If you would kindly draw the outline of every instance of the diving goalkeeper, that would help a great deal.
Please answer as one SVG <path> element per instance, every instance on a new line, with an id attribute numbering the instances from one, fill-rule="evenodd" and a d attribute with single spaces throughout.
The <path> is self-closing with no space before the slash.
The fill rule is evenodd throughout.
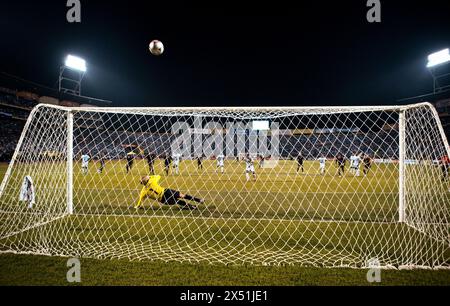
<path id="1" fill-rule="evenodd" d="M 146 176 L 142 177 L 140 183 L 144 186 L 140 193 L 139 199 L 134 208 L 139 208 L 141 205 L 143 200 L 147 197 L 158 201 L 163 204 L 170 205 L 180 205 L 183 209 L 187 209 L 192 210 L 197 208 L 196 206 L 188 203 L 182 200 L 187 200 L 196 202 L 200 203 L 204 203 L 204 199 L 197 198 L 187 194 L 184 194 L 176 190 L 171 189 L 162 187 L 158 184 L 161 177 L 160 175 L 155 175 L 151 176 Z"/>

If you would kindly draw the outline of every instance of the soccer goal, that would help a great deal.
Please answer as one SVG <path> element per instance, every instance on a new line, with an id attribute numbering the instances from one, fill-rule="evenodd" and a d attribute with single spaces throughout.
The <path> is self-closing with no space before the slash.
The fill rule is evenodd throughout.
<path id="1" fill-rule="evenodd" d="M 40 104 L 32 110 L 0 187 L 0 252 L 103 258 L 126 258 L 132 260 L 155 260 L 218 264 L 295 265 L 326 267 L 365 267 L 375 264 L 385 267 L 419 267 L 448 268 L 450 264 L 450 186 L 448 157 L 450 149 L 437 113 L 430 103 L 402 106 L 357 107 L 191 108 L 135 108 L 65 107 Z M 158 175 L 163 197 L 147 197 L 137 206 L 144 176 Z M 265 157 L 271 166 L 259 167 L 257 159 L 242 159 L 246 154 Z M 188 205 L 183 203 L 195 197 L 205 201 Z M 167 190 L 178 199 L 167 201 Z"/>

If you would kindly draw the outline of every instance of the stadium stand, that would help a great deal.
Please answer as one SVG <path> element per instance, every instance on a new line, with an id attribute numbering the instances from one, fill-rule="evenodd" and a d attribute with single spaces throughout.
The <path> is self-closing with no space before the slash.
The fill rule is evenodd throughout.
<path id="1" fill-rule="evenodd" d="M 288 159 L 293 158 L 300 153 L 307 159 L 316 159 L 320 156 L 325 154 L 327 158 L 332 158 L 339 153 L 349 156 L 355 151 L 369 153 L 377 158 L 386 159 L 398 159 L 398 152 L 394 152 L 392 142 L 398 140 L 398 133 L 395 128 L 376 132 L 356 133 L 310 133 L 295 135 L 281 135 L 280 140 L 281 158 Z M 58 104 L 59 99 L 39 95 L 31 92 L 15 90 L 5 87 L 0 87 L 0 117 L 1 121 L 0 130 L 0 161 L 5 162 L 11 159 L 25 122 L 32 108 L 42 101 L 51 101 Z M 101 155 L 109 159 L 120 159 L 125 157 L 125 151 L 124 146 L 128 144 L 137 144 L 141 147 L 158 155 L 170 154 L 171 135 L 144 133 L 131 133 L 116 131 L 107 138 L 114 141 L 95 142 L 94 139 L 101 139 L 98 134 L 99 130 L 86 127 L 85 132 L 76 136 L 74 151 L 75 157 L 88 147 L 91 156 Z M 447 134 L 450 135 L 450 100 L 444 100 L 436 103 L 437 108 Z M 60 105 L 69 105 L 76 106 L 81 104 L 65 100 L 59 102 Z"/>

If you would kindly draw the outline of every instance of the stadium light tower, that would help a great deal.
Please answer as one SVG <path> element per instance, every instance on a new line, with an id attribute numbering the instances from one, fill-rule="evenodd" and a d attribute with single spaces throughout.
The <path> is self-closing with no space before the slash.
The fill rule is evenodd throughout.
<path id="1" fill-rule="evenodd" d="M 448 48 L 443 50 L 433 53 L 428 56 L 428 61 L 427 66 L 433 78 L 433 93 L 435 94 L 444 90 L 450 89 L 450 83 L 444 81 L 449 79 L 450 73 L 444 69 L 450 62 L 450 53 Z"/>
<path id="2" fill-rule="evenodd" d="M 87 70 L 86 64 L 85 60 L 79 57 L 68 54 L 66 58 L 64 64 L 60 67 L 59 82 L 59 91 L 61 92 L 73 94 L 81 97 L 81 83 L 85 74 Z"/>

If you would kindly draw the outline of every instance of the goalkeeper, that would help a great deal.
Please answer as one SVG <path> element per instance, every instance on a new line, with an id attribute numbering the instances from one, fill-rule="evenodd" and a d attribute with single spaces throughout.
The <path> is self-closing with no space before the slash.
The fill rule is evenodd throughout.
<path id="1" fill-rule="evenodd" d="M 140 193 L 139 199 L 134 208 L 139 208 L 141 205 L 143 200 L 147 197 L 158 201 L 163 204 L 170 205 L 180 205 L 184 209 L 192 210 L 197 208 L 196 206 L 188 203 L 182 200 L 186 200 L 193 201 L 199 203 L 204 203 L 204 199 L 197 198 L 187 194 L 184 194 L 176 190 L 171 189 L 162 187 L 159 185 L 160 175 L 155 175 L 151 176 L 145 176 L 141 178 L 141 184 L 144 185 Z"/>

